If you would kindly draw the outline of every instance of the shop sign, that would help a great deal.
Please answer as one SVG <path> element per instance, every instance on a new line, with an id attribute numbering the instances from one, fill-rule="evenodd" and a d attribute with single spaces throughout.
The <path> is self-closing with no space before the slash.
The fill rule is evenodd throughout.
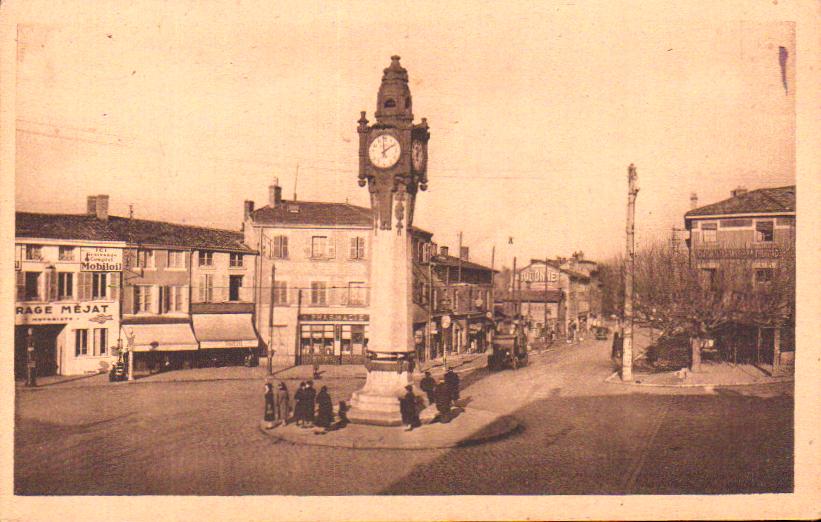
<path id="1" fill-rule="evenodd" d="M 81 271 L 97 271 L 101 272 L 110 271 L 122 271 L 122 262 L 123 256 L 122 249 L 117 248 L 97 247 L 91 248 L 81 248 L 81 253 L 80 257 L 81 263 Z"/>
<path id="2" fill-rule="evenodd" d="M 523 271 L 520 274 L 521 281 L 526 282 L 545 282 L 545 271 L 538 269 L 533 269 L 529 270 Z M 558 272 L 551 270 L 547 270 L 547 282 L 558 282 Z"/>
<path id="3" fill-rule="evenodd" d="M 354 321 L 365 322 L 369 321 L 369 314 L 299 314 L 299 321 Z"/>
<path id="4" fill-rule="evenodd" d="M 763 248 L 726 248 L 698 249 L 694 251 L 695 258 L 699 260 L 741 259 L 778 259 L 781 255 L 781 249 L 778 247 L 765 247 Z"/>
<path id="5" fill-rule="evenodd" d="M 113 319 L 113 306 L 109 304 L 101 304 L 81 303 L 79 304 L 57 304 L 35 305 L 24 305 L 15 307 L 15 323 L 20 324 L 45 323 L 58 323 L 85 319 L 102 324 Z"/>

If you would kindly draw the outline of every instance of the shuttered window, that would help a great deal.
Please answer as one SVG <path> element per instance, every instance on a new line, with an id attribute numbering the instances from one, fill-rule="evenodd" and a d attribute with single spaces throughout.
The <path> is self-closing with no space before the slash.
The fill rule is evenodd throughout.
<path id="1" fill-rule="evenodd" d="M 78 274 L 79 283 L 78 284 L 78 300 L 83 301 L 92 300 L 92 277 L 93 273 L 89 272 L 82 272 Z"/>
<path id="2" fill-rule="evenodd" d="M 365 259 L 365 237 L 351 237 L 350 240 L 350 253 L 349 255 L 350 259 Z"/>
<path id="3" fill-rule="evenodd" d="M 273 242 L 273 257 L 280 259 L 288 259 L 288 236 L 279 235 L 274 237 Z"/>

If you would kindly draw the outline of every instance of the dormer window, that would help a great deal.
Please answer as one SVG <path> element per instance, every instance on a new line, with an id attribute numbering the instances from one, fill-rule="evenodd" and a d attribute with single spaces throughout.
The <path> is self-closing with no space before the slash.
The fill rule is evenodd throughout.
<path id="1" fill-rule="evenodd" d="M 384 108 L 394 108 L 396 107 L 396 103 L 394 99 L 390 98 L 384 102 Z"/>

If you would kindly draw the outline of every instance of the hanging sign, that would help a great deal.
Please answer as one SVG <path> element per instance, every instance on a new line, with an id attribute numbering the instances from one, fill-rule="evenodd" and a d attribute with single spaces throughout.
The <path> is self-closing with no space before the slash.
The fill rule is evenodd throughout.
<path id="1" fill-rule="evenodd" d="M 112 271 L 122 271 L 122 249 L 117 248 L 97 247 L 91 248 L 81 248 L 81 253 L 80 257 L 81 265 L 81 271 L 97 271 L 101 272 Z"/>

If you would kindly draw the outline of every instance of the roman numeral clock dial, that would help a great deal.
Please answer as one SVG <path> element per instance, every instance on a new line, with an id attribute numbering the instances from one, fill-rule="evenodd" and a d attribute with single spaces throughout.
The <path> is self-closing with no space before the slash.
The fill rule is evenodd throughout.
<path id="1" fill-rule="evenodd" d="M 401 147 L 396 138 L 389 134 L 381 134 L 375 138 L 371 143 L 368 150 L 369 159 L 373 165 L 379 168 L 386 169 L 392 167 L 398 162 L 401 152 Z"/>

